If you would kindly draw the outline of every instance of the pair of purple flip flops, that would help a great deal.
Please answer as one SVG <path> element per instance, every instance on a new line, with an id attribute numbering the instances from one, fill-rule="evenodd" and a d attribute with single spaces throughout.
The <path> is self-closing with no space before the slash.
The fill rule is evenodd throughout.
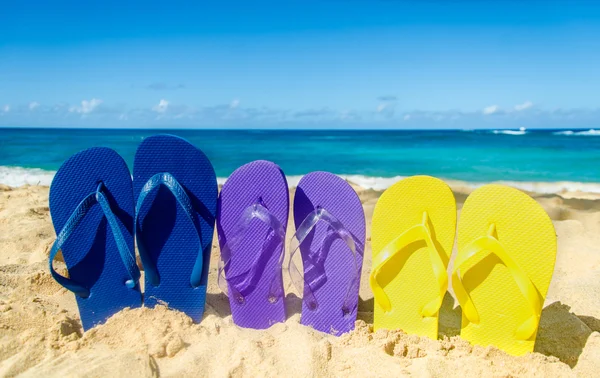
<path id="1" fill-rule="evenodd" d="M 217 217 L 217 227 L 221 252 L 221 263 L 219 269 L 219 285 L 229 297 L 234 324 L 248 328 L 263 329 L 286 319 L 286 309 L 283 273 L 283 266 L 289 206 L 289 193 L 285 175 L 276 164 L 265 161 L 255 161 L 238 168 L 224 184 L 219 197 Z M 303 294 L 301 323 L 327 333 L 337 335 L 353 330 L 357 314 L 359 287 L 365 241 L 365 220 L 362 205 L 356 193 L 347 182 L 335 175 L 325 172 L 313 172 L 303 177 L 297 187 L 293 207 L 295 234 L 288 269 L 292 280 Z M 293 258 L 298 250 L 302 258 L 303 274 L 298 269 Z"/>

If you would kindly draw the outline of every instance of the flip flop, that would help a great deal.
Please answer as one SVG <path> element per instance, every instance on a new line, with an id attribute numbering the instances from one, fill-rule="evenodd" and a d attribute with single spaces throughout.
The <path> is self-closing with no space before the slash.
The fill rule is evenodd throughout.
<path id="1" fill-rule="evenodd" d="M 206 296 L 206 289 L 215 218 L 218 189 L 214 169 L 204 153 L 182 138 L 169 135 L 157 135 L 145 139 L 138 148 L 135 156 L 133 185 L 136 204 L 136 238 L 145 273 L 145 288 L 144 303 L 151 308 L 157 304 L 164 304 L 171 308 L 184 312 L 195 322 L 199 322 L 203 316 Z"/>
<path id="2" fill-rule="evenodd" d="M 131 177 L 126 164 L 116 152 L 107 148 L 91 148 L 78 153 L 66 160 L 57 172 L 50 187 L 49 204 L 51 215 L 57 238 L 50 252 L 49 261 L 50 272 L 57 282 L 75 294 L 84 331 L 104 322 L 108 318 L 122 309 L 128 307 L 132 308 L 141 306 L 142 299 L 138 283 L 140 275 L 135 259 L 133 237 L 133 218 L 134 210 Z M 60 249 L 69 273 L 69 278 L 63 277 L 53 269 L 53 261 Z"/>
<path id="3" fill-rule="evenodd" d="M 549 287 L 555 264 L 557 245 L 555 230 L 549 217 L 538 203 L 526 194 L 514 188 L 493 184 L 484 186 L 472 192 L 464 203 L 458 227 L 458 253 L 454 264 L 452 283 L 455 295 L 462 308 L 461 336 L 473 344 L 485 346 L 492 345 L 513 355 L 522 355 L 533 350 L 543 304 Z"/>
<path id="4" fill-rule="evenodd" d="M 229 298 L 233 320 L 236 325 L 247 328 L 264 329 L 275 323 L 285 321 L 286 316 L 281 264 L 282 266 L 285 243 L 285 233 L 288 218 L 289 196 L 287 182 L 284 174 L 276 164 L 266 161 L 255 161 L 244 165 L 233 172 L 223 186 L 219 198 L 219 211 L 217 217 L 217 228 L 221 254 L 218 282 L 222 290 Z"/>
<path id="5" fill-rule="evenodd" d="M 359 289 L 365 241 L 365 215 L 359 198 L 354 190 L 347 182 L 335 175 L 327 172 L 312 172 L 301 179 L 295 192 L 294 205 L 294 218 L 296 229 L 295 240 L 297 244 L 290 257 L 288 270 L 299 291 L 303 293 L 301 323 L 320 331 L 339 336 L 354 329 L 357 314 Z M 293 261 L 294 255 L 299 249 L 302 259 L 303 273 L 302 275 Z"/>
<path id="6" fill-rule="evenodd" d="M 428 176 L 414 176 L 399 181 L 384 192 L 375 206 L 372 225 L 372 270 L 370 276 L 370 285 L 374 294 L 374 329 L 401 329 L 407 333 L 437 339 L 438 335 L 438 315 L 448 284 L 447 267 L 454 243 L 456 224 L 456 204 L 452 191 L 442 180 Z"/>

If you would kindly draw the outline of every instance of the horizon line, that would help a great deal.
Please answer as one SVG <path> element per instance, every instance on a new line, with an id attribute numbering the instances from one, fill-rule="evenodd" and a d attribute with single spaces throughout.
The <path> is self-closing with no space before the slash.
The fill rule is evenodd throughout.
<path id="1" fill-rule="evenodd" d="M 182 131 L 475 131 L 498 130 L 521 131 L 528 131 L 535 130 L 540 131 L 563 130 L 592 130 L 596 128 L 592 126 L 588 127 L 580 127 L 564 128 L 560 127 L 548 128 L 533 127 L 529 128 L 524 127 L 514 128 L 418 128 L 355 128 L 245 128 L 241 127 L 215 128 L 211 127 L 207 128 L 183 127 L 118 127 L 84 127 L 76 126 L 74 127 L 68 126 L 9 126 L 0 125 L 0 129 L 9 129 L 13 130 L 17 129 L 40 130 L 114 130 L 132 131 L 157 130 L 163 131 L 167 130 Z"/>

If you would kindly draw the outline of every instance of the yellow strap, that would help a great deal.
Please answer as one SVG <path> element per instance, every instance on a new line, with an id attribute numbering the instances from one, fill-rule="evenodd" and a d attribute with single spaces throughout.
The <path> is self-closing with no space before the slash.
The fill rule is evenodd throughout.
<path id="1" fill-rule="evenodd" d="M 518 340 L 527 340 L 536 332 L 539 322 L 542 306 L 537 289 L 526 274 L 505 250 L 500 242 L 493 236 L 495 228 L 495 224 L 492 224 L 487 236 L 482 237 L 475 240 L 466 247 L 463 252 L 459 252 L 454 264 L 452 279 L 452 284 L 455 294 L 465 316 L 471 323 L 478 324 L 480 320 L 478 312 L 475 307 L 471 298 L 464 287 L 461 276 L 465 273 L 460 270 L 466 262 L 483 251 L 495 254 L 507 268 L 513 277 L 518 287 L 530 306 L 533 314 L 516 331 L 515 335 Z"/>
<path id="2" fill-rule="evenodd" d="M 424 240 L 428 248 L 432 264 L 433 272 L 438 282 L 439 288 L 439 295 L 437 298 L 425 305 L 421 312 L 422 316 L 427 317 L 435 316 L 438 312 L 441 305 L 448 286 L 448 279 L 446 269 L 446 265 L 443 260 L 432 239 L 428 223 L 428 217 L 427 212 L 423 212 L 423 217 L 422 224 L 418 224 L 407 230 L 384 247 L 382 251 L 373 258 L 372 265 L 372 270 L 370 276 L 370 285 L 374 294 L 375 302 L 386 312 L 391 311 L 391 303 L 389 298 L 377 280 L 377 276 L 382 269 L 398 254 L 410 244 L 422 240 Z"/>

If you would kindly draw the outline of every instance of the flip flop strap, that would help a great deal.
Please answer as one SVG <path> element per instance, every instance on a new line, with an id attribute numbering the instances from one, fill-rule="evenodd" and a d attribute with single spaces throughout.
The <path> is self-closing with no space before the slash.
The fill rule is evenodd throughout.
<path id="1" fill-rule="evenodd" d="M 436 315 L 441 307 L 444 296 L 447 290 L 448 280 L 446 269 L 441 253 L 436 247 L 429 228 L 429 220 L 427 212 L 423 212 L 422 224 L 418 224 L 407 230 L 393 240 L 387 245 L 373 258 L 372 265 L 372 270 L 369 279 L 374 296 L 375 301 L 385 312 L 389 312 L 392 308 L 391 302 L 383 287 L 379 285 L 377 278 L 378 274 L 392 261 L 394 257 L 403 252 L 409 244 L 420 241 L 425 241 L 429 252 L 432 269 L 438 284 L 439 294 L 436 298 L 425 305 L 421 310 L 422 317 L 431 317 Z"/>
<path id="2" fill-rule="evenodd" d="M 243 293 L 247 291 L 252 285 L 252 281 L 260 275 L 260 266 L 259 262 L 266 251 L 271 250 L 269 247 L 272 243 L 276 243 L 275 247 L 281 244 L 279 250 L 278 263 L 272 279 L 268 297 L 269 301 L 274 303 L 283 296 L 283 282 L 281 273 L 284 255 L 284 248 L 283 243 L 285 239 L 285 231 L 281 223 L 273 213 L 260 203 L 256 202 L 246 208 L 239 219 L 238 223 L 232 236 L 228 238 L 221 250 L 221 258 L 219 262 L 218 273 L 218 283 L 223 293 L 228 296 L 229 289 L 238 303 L 243 304 L 245 300 Z M 264 241 L 260 252 L 248 270 L 236 276 L 226 277 L 224 271 L 229 269 L 232 254 L 244 239 L 251 223 L 255 218 L 265 224 L 269 227 L 269 232 Z"/>
<path id="3" fill-rule="evenodd" d="M 53 266 L 53 262 L 58 252 L 68 240 L 88 212 L 95 204 L 99 204 L 109 225 L 122 261 L 130 278 L 125 284 L 130 289 L 136 287 L 140 277 L 140 272 L 137 266 L 134 255 L 129 248 L 123 235 L 116 217 L 112 211 L 108 200 L 102 192 L 104 186 L 101 182 L 97 188 L 96 192 L 88 194 L 78 205 L 58 234 L 49 255 L 49 266 L 51 274 L 56 281 L 64 287 L 82 298 L 87 298 L 90 294 L 90 289 L 72 279 L 64 277 L 54 270 Z"/>
<path id="4" fill-rule="evenodd" d="M 465 316 L 471 323 L 478 324 L 480 320 L 479 314 L 470 296 L 464 287 L 462 281 L 463 269 L 466 263 L 478 256 L 483 252 L 487 252 L 496 255 L 507 268 L 513 277 L 522 294 L 526 300 L 531 310 L 532 314 L 524 323 L 519 326 L 515 333 L 516 338 L 520 340 L 527 340 L 535 333 L 538 327 L 542 306 L 537 289 L 521 267 L 512 259 L 498 239 L 493 236 L 495 226 L 491 224 L 489 235 L 478 238 L 463 249 L 458 255 L 455 261 L 452 277 L 452 284 L 455 294 Z"/>
<path id="5" fill-rule="evenodd" d="M 168 189 L 175 198 L 187 217 L 195 228 L 198 241 L 198 253 L 192 271 L 190 278 L 190 283 L 193 288 L 201 286 L 201 281 L 203 266 L 203 260 L 204 256 L 202 246 L 202 235 L 201 228 L 191 201 L 184 188 L 171 173 L 162 172 L 154 175 L 148 180 L 142 188 L 137 201 L 136 208 L 136 215 L 135 219 L 138 248 L 144 267 L 145 273 L 153 287 L 160 285 L 160 276 L 157 268 L 147 251 L 143 242 L 142 223 L 139 219 L 142 207 L 147 197 L 153 190 L 162 185 Z"/>
<path id="6" fill-rule="evenodd" d="M 326 273 L 322 267 L 327 256 L 323 249 L 326 239 L 333 236 L 341 238 L 345 243 L 352 254 L 354 267 L 342 307 L 343 314 L 351 313 L 357 305 L 357 299 L 352 295 L 353 289 L 359 281 L 360 273 L 358 267 L 356 244 L 352 235 L 339 220 L 322 207 L 318 207 L 307 215 L 298 228 L 294 236 L 298 240 L 298 245 L 291 254 L 288 266 L 288 270 L 295 286 L 298 291 L 304 293 L 304 299 L 311 310 L 315 310 L 319 306 L 314 293 L 327 279 Z M 319 221 L 324 221 L 330 226 L 327 233 L 319 244 L 321 247 L 315 253 L 310 253 L 304 261 L 304 276 L 293 261 L 293 257 L 300 249 L 301 245 L 315 227 Z M 313 263 L 309 266 L 305 265 L 307 260 Z M 309 280 L 305 279 L 308 276 L 312 276 Z"/>

